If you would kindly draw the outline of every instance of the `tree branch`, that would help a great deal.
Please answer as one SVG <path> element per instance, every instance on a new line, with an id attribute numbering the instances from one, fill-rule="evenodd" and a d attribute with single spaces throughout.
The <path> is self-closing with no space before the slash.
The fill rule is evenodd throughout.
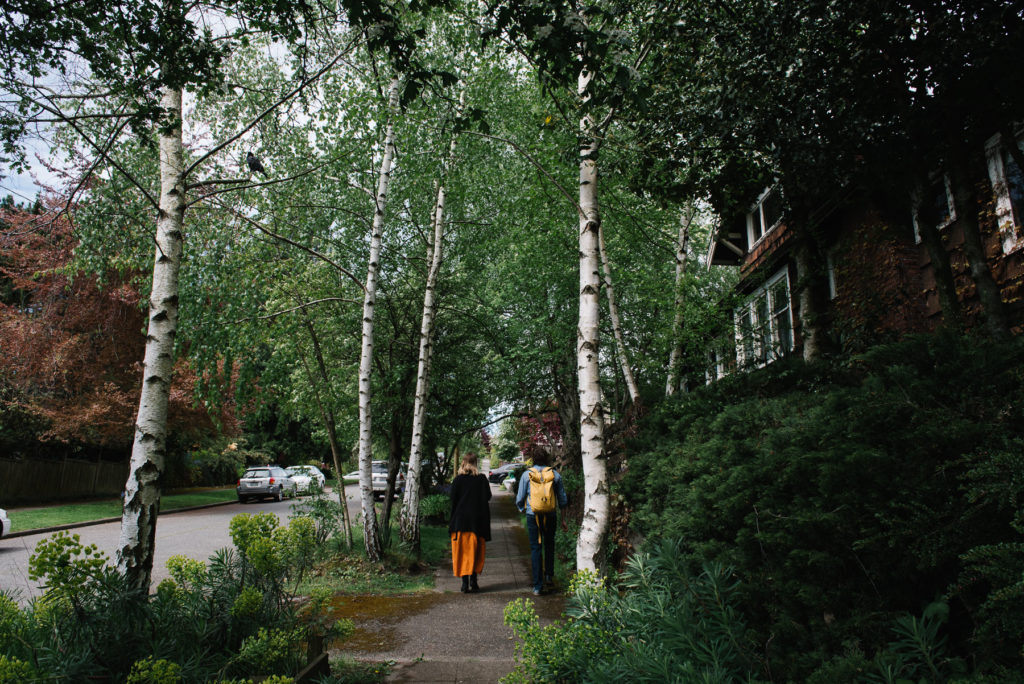
<path id="1" fill-rule="evenodd" d="M 361 290 L 365 292 L 365 285 L 349 271 L 327 256 L 311 248 L 301 244 L 287 237 L 274 232 L 262 225 L 258 222 L 239 211 L 222 205 L 226 209 L 235 216 L 250 224 L 254 228 L 273 238 L 297 248 L 327 263 L 356 283 Z"/>
<path id="2" fill-rule="evenodd" d="M 355 300 L 346 298 L 334 297 L 329 297 L 302 303 L 296 306 L 269 314 L 244 318 L 232 322 L 233 325 L 244 322 L 256 320 L 272 319 L 291 312 L 313 306 L 321 303 L 332 302 L 359 303 Z"/>
<path id="3" fill-rule="evenodd" d="M 465 133 L 507 144 L 517 151 L 543 174 L 573 206 L 582 217 L 585 213 L 570 193 L 537 161 L 523 148 L 517 143 L 509 139 L 480 132 L 466 129 Z"/>
<path id="4" fill-rule="evenodd" d="M 214 147 L 201 156 L 186 169 L 182 176 L 186 177 L 206 160 L 240 138 L 253 128 L 283 103 L 287 101 L 303 90 L 334 66 L 349 48 L 345 48 L 323 67 L 268 107 L 250 122 L 240 131 Z"/>

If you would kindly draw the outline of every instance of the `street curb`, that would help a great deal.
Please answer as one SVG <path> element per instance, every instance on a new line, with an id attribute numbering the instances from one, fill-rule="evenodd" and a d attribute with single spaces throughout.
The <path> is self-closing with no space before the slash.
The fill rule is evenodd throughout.
<path id="1" fill-rule="evenodd" d="M 38 528 L 9 533 L 1 539 L 5 539 L 42 534 L 97 525 L 102 524 L 121 521 L 122 517 L 111 517 L 91 521 L 87 521 L 43 528 Z M 168 511 L 162 511 L 159 515 L 168 515 L 180 512 L 192 511 L 238 503 L 234 500 L 173 509 Z"/>

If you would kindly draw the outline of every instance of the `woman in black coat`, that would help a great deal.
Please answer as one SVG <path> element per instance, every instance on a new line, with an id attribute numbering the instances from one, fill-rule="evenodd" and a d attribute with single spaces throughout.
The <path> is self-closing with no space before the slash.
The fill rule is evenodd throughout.
<path id="1" fill-rule="evenodd" d="M 462 578 L 461 592 L 479 592 L 477 575 L 482 572 L 485 556 L 485 542 L 491 540 L 489 505 L 491 494 L 490 486 L 486 477 L 478 472 L 476 455 L 467 453 L 462 457 L 459 472 L 451 485 L 451 512 L 449 529 L 452 545 L 453 574 Z"/>

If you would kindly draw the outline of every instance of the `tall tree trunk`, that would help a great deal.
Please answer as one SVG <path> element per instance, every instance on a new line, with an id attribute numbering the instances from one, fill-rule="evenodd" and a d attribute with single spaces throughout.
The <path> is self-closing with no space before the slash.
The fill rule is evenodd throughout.
<path id="1" fill-rule="evenodd" d="M 348 511 L 344 479 L 341 468 L 340 453 L 336 430 L 336 419 L 332 406 L 322 400 L 318 385 L 307 365 L 306 370 L 323 423 L 328 435 L 337 482 L 337 493 L 341 509 L 342 522 L 344 529 L 347 548 L 351 549 L 354 543 Z M 304 322 L 310 335 L 317 364 L 320 380 L 325 388 L 330 392 L 330 382 L 318 337 L 312 321 L 303 310 Z M 304 355 L 301 362 L 306 366 Z"/>
<path id="2" fill-rule="evenodd" d="M 688 254 L 689 232 L 693 220 L 696 214 L 696 210 L 692 204 L 687 204 L 681 214 L 675 254 L 674 314 L 666 391 L 666 396 L 673 396 L 680 388 L 680 382 L 683 348 L 682 331 L 684 320 L 684 281 L 686 261 Z"/>
<path id="3" fill-rule="evenodd" d="M 395 490 L 397 483 L 397 477 L 401 469 L 403 458 L 403 444 L 405 440 L 404 428 L 406 424 L 406 416 L 400 412 L 396 411 L 391 414 L 390 436 L 388 442 L 388 470 L 385 494 L 383 504 L 382 523 L 382 536 L 385 541 L 385 546 L 390 545 L 390 521 L 394 506 Z"/>
<path id="4" fill-rule="evenodd" d="M 1010 338 L 1010 327 L 999 287 L 994 278 L 988 264 L 978 219 L 979 209 L 978 195 L 976 186 L 968 176 L 968 158 L 962 154 L 954 163 L 950 171 L 956 216 L 964 235 L 964 250 L 967 257 L 972 279 L 975 283 L 981 305 L 986 328 L 990 336 L 996 339 L 1004 340 Z"/>
<path id="5" fill-rule="evenodd" d="M 808 362 L 818 361 L 831 349 L 824 296 L 827 291 L 826 272 L 824 266 L 824 259 L 817 241 L 810 230 L 800 231 L 794 253 L 797 270 L 797 295 L 803 342 L 803 359 Z M 806 214 L 794 216 L 794 226 L 808 226 Z"/>
<path id="6" fill-rule="evenodd" d="M 156 248 L 149 305 L 149 318 L 144 360 L 143 381 L 130 464 L 130 472 L 125 488 L 121 530 L 117 551 L 117 568 L 125 576 L 130 587 L 148 592 L 154 557 L 156 528 L 165 458 L 167 414 L 174 362 L 174 345 L 179 306 L 179 273 L 183 248 L 183 226 L 186 203 L 185 199 L 182 132 L 182 90 L 163 87 L 160 102 L 168 123 L 160 129 L 159 143 L 160 194 L 156 236 Z"/>
<path id="7" fill-rule="evenodd" d="M 640 397 L 637 385 L 630 363 L 627 349 L 625 345 L 614 294 L 610 260 L 607 255 L 602 224 L 598 220 L 598 240 L 600 260 L 603 266 L 604 282 L 609 308 L 609 313 L 616 345 L 618 359 L 629 393 L 631 402 L 635 405 L 640 404 Z"/>
<path id="8" fill-rule="evenodd" d="M 554 393 L 557 404 L 556 408 L 562 431 L 562 452 L 560 461 L 563 465 L 570 464 L 576 469 L 582 469 L 580 450 L 580 422 L 578 380 L 574 367 L 568 366 L 568 358 L 564 364 L 561 360 L 553 362 L 549 370 Z M 549 353 L 554 356 L 557 350 L 554 342 L 549 338 L 547 342 Z"/>
<path id="9" fill-rule="evenodd" d="M 577 368 L 580 409 L 580 434 L 585 496 L 582 524 L 577 542 L 577 568 L 597 571 L 603 568 L 605 536 L 608 527 L 610 506 L 604 445 L 604 419 L 601 401 L 599 358 L 600 291 L 599 236 L 600 219 L 598 203 L 597 153 L 599 146 L 595 123 L 590 113 L 584 113 L 580 119 L 579 161 L 579 272 L 580 284 L 577 341 Z M 578 93 L 582 110 L 590 98 L 589 90 L 594 74 L 584 67 L 578 79 Z"/>
<path id="10" fill-rule="evenodd" d="M 444 219 L 446 194 L 445 181 L 443 176 L 439 183 L 432 218 L 433 235 L 427 256 L 429 267 L 426 281 L 421 323 L 417 379 L 414 400 L 411 443 L 405 491 L 400 520 L 400 533 L 402 541 L 418 554 L 420 546 L 419 512 L 420 490 L 419 486 L 427 399 L 429 392 L 430 370 L 432 358 L 434 325 L 437 307 L 435 288 L 443 257 Z M 456 146 L 456 138 L 452 137 L 446 167 L 453 163 Z"/>
<path id="11" fill-rule="evenodd" d="M 958 331 L 963 329 L 963 311 L 957 294 L 948 253 L 944 246 L 938 229 L 939 217 L 932 203 L 926 178 L 922 177 L 917 180 L 914 196 L 914 214 L 919 235 L 930 259 L 942 316 L 942 326 Z"/>
<path id="12" fill-rule="evenodd" d="M 378 181 L 363 309 L 362 344 L 359 377 L 359 474 L 364 537 L 367 558 L 372 562 L 379 561 L 383 554 L 380 532 L 373 500 L 372 485 L 372 424 L 371 405 L 372 393 L 371 378 L 373 359 L 374 314 L 384 214 L 394 155 L 394 118 L 397 112 L 399 91 L 399 82 L 397 78 L 391 82 L 388 110 L 389 121 L 386 128 L 384 149 Z"/>

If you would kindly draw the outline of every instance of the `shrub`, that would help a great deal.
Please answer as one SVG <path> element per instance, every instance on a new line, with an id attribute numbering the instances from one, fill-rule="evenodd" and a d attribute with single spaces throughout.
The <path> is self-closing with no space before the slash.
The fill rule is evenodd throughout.
<path id="1" fill-rule="evenodd" d="M 717 682 L 752 681 L 751 674 L 759 669 L 740 614 L 734 606 L 737 583 L 729 570 L 708 564 L 698 575 L 690 575 L 678 545 L 663 544 L 652 554 L 636 553 L 615 585 L 608 586 L 581 572 L 574 577 L 566 612 L 567 620 L 541 628 L 530 603 L 521 598 L 507 605 L 504 618 L 519 639 L 517 669 L 503 681 L 510 683 L 560 681 L 616 682 Z"/>
<path id="2" fill-rule="evenodd" d="M 301 642 L 304 635 L 300 629 L 268 629 L 260 628 L 256 634 L 246 638 L 243 642 L 232 664 L 234 669 L 244 674 L 281 674 L 296 670 L 301 666 L 303 651 Z"/>
<path id="3" fill-rule="evenodd" d="M 20 609 L 10 596 L 0 594 L 0 681 L 131 681 L 135 682 L 214 681 L 224 676 L 256 674 L 256 662 L 262 675 L 271 666 L 281 673 L 294 665 L 306 635 L 336 636 L 344 633 L 345 625 L 331 631 L 320 614 L 326 603 L 322 600 L 308 604 L 300 617 L 294 595 L 285 589 L 285 580 L 300 581 L 315 545 L 313 521 L 300 517 L 284 528 L 278 525 L 274 516 L 237 516 L 230 528 L 244 550 L 221 550 L 207 564 L 177 555 L 168 561 L 170 578 L 160 583 L 154 596 L 129 588 L 125 580 L 93 546 L 84 546 L 76 535 L 58 534 L 40 543 L 30 560 L 31 573 L 47 588 L 43 596 Z"/>
<path id="4" fill-rule="evenodd" d="M 972 338 L 930 336 L 881 347 L 844 365 L 808 366 L 794 361 L 729 379 L 664 404 L 652 412 L 630 449 L 629 469 L 622 491 L 633 511 L 632 526 L 649 539 L 679 539 L 691 572 L 707 560 L 732 566 L 742 581 L 738 596 L 746 618 L 766 652 L 773 677 L 804 679 L 822 663 L 852 652 L 851 647 L 870 654 L 884 649 L 888 626 L 905 613 L 916 615 L 939 595 L 950 599 L 949 650 L 952 658 L 974 652 L 984 667 L 1020 667 L 1024 628 L 1020 581 L 1024 564 L 1016 502 L 1023 493 L 1018 460 L 1024 424 L 1024 339 L 1001 345 Z"/>
<path id="5" fill-rule="evenodd" d="M 133 664 L 131 671 L 125 684 L 180 684 L 181 680 L 181 667 L 175 663 L 164 660 L 154 660 L 151 656 Z"/>
<path id="6" fill-rule="evenodd" d="M 340 502 L 335 498 L 330 497 L 317 487 L 312 491 L 311 495 L 290 505 L 294 515 L 310 518 L 314 522 L 315 530 L 315 537 L 317 545 L 321 547 L 342 531 L 342 511 Z"/>
<path id="7" fill-rule="evenodd" d="M 451 500 L 449 496 L 444 494 L 434 494 L 424 497 L 420 502 L 420 511 L 425 522 L 443 525 L 447 524 L 451 507 Z"/>

